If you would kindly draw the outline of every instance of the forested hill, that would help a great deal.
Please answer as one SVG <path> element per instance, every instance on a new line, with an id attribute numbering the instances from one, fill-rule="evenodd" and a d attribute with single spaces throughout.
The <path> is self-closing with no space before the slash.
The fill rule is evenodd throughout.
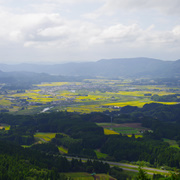
<path id="1" fill-rule="evenodd" d="M 48 65 L 26 64 L 22 64 L 12 65 L 0 64 L 0 70 L 7 72 L 14 71 L 24 71 L 40 73 L 46 73 L 60 75 L 77 76 L 85 76 L 83 75 L 110 77 L 126 77 L 124 78 L 131 77 L 129 78 L 136 77 L 134 78 L 143 77 L 157 78 L 174 77 L 180 77 L 180 60 L 174 61 L 165 61 L 156 59 L 148 58 L 125 58 L 121 59 L 114 59 L 100 60 L 96 62 L 73 63 L 60 64 L 52 65 Z"/>
<path id="2" fill-rule="evenodd" d="M 80 77 L 77 77 L 56 75 L 50 75 L 46 73 L 42 73 L 26 72 L 25 71 L 21 72 L 6 72 L 0 71 L 0 83 L 4 83 L 7 85 L 5 85 L 0 89 L 7 89 L 11 90 L 18 89 L 27 89 L 32 88 L 32 84 L 37 84 L 43 82 L 65 82 L 80 81 L 84 78 Z"/>

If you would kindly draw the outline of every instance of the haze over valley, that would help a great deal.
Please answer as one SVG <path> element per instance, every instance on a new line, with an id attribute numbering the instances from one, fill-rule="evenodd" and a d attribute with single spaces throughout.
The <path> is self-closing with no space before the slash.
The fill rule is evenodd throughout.
<path id="1" fill-rule="evenodd" d="M 52 0 L 16 0 L 0 0 L 0 140 L 0 179 L 5 180 L 121 180 L 180 180 L 180 175 L 180 42 L 180 0 L 125 0 Z"/>

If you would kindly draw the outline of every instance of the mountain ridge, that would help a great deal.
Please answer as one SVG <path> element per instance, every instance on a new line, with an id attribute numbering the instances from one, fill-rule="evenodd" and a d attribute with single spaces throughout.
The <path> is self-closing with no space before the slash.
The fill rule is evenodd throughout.
<path id="1" fill-rule="evenodd" d="M 158 59 L 148 58 L 142 57 L 136 58 L 122 58 L 106 59 L 102 59 L 98 61 L 94 62 L 67 63 L 63 64 L 46 65 L 34 64 L 28 64 L 26 63 L 14 65 L 0 64 L 0 70 L 5 72 L 18 71 L 23 71 L 39 73 L 46 73 L 55 75 L 76 76 L 90 76 L 115 77 L 136 78 L 143 77 L 147 78 L 156 77 L 173 77 L 177 76 L 180 77 L 180 71 L 179 73 L 180 65 L 180 59 L 176 61 L 165 61 Z"/>

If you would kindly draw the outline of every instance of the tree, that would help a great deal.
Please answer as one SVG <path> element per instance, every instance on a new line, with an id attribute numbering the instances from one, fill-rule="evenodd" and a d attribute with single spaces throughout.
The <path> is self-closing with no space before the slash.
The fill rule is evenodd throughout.
<path id="1" fill-rule="evenodd" d="M 139 180 L 149 180 L 148 175 L 147 177 L 147 172 L 146 172 L 140 167 L 139 166 L 139 171 L 137 176 L 136 179 Z"/>

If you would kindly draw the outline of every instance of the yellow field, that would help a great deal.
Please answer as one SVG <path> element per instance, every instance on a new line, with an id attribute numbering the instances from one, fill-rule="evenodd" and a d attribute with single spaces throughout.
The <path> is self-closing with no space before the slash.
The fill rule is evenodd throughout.
<path id="1" fill-rule="evenodd" d="M 6 106 L 10 106 L 11 105 L 11 101 L 7 100 L 6 98 L 2 98 L 1 100 L 0 98 L 0 105 Z"/>
<path id="2" fill-rule="evenodd" d="M 23 99 L 25 99 L 29 102 L 36 102 L 45 104 L 47 102 L 56 101 L 58 100 L 57 97 L 52 97 L 51 95 L 43 94 L 39 94 L 39 91 L 41 90 L 29 90 L 24 93 L 20 93 L 12 95 L 12 97 L 19 97 Z M 28 99 L 29 98 L 31 99 Z"/>
<path id="3" fill-rule="evenodd" d="M 107 135 L 111 135 L 118 134 L 119 136 L 119 133 L 115 132 L 115 131 L 104 128 L 104 134 Z"/>
<path id="4" fill-rule="evenodd" d="M 74 112 L 74 111 L 82 113 L 101 112 L 108 110 L 109 111 L 120 111 L 113 106 L 123 107 L 128 105 L 142 107 L 146 104 L 153 103 L 160 103 L 170 105 L 177 104 L 177 102 L 159 102 L 151 101 L 150 97 L 144 96 L 144 94 L 156 94 L 160 96 L 165 95 L 176 94 L 169 92 L 173 89 L 177 92 L 178 88 L 170 88 L 164 86 L 152 85 L 134 85 L 128 84 L 131 80 L 122 81 L 124 80 L 118 80 L 96 79 L 87 79 L 82 82 L 60 82 L 44 83 L 36 85 L 38 89 L 32 90 L 27 90 L 23 93 L 16 93 L 16 91 L 11 91 L 11 93 L 7 95 L 0 95 L 0 105 L 9 107 L 14 103 L 13 109 L 7 109 L 11 112 L 19 111 L 20 112 L 29 113 L 38 112 L 35 110 L 36 106 L 35 107 L 36 103 L 41 103 L 45 105 L 51 106 L 51 102 L 58 101 L 63 101 L 56 104 L 64 104 L 51 110 L 66 110 L 69 112 Z M 97 86 L 106 85 L 112 87 L 111 93 L 102 89 L 102 91 L 97 88 L 99 90 L 91 90 L 91 86 L 85 81 L 87 81 Z M 22 106 L 26 106 L 26 105 L 20 105 L 21 101 L 18 99 L 25 99 L 30 103 L 22 112 Z M 75 86 L 74 90 L 65 90 L 60 86 L 64 85 L 69 86 Z M 79 87 L 75 87 L 82 85 L 82 89 Z M 10 97 L 12 100 L 14 96 L 14 100 L 10 101 Z M 39 107 L 41 105 L 37 105 Z"/>
<path id="5" fill-rule="evenodd" d="M 144 136 L 140 135 L 135 135 L 135 138 L 142 138 Z M 127 135 L 128 137 L 132 137 L 132 135 Z"/>
<path id="6" fill-rule="evenodd" d="M 128 105 L 133 106 L 143 107 L 145 104 L 156 103 L 164 104 L 169 105 L 179 104 L 176 102 L 162 102 L 148 101 L 141 101 L 143 102 L 139 101 L 130 101 L 129 102 L 125 102 L 113 103 L 109 103 L 104 105 L 107 106 L 116 106 L 123 107 Z"/>
<path id="7" fill-rule="evenodd" d="M 91 94 L 87 96 L 80 96 L 76 97 L 76 101 L 78 102 L 83 101 L 99 101 L 102 100 L 100 101 L 105 100 L 108 98 L 106 96 L 100 95 L 91 95 Z"/>
<path id="8" fill-rule="evenodd" d="M 42 139 L 46 141 L 49 141 L 53 138 L 55 138 L 56 133 L 44 133 L 40 132 L 38 133 L 37 133 L 33 136 L 36 138 Z"/>
<path id="9" fill-rule="evenodd" d="M 2 124 L 0 127 L 0 129 L 4 129 L 3 128 L 6 130 L 10 130 L 10 125 Z"/>
<path id="10" fill-rule="evenodd" d="M 117 94 L 129 96 L 144 96 L 144 94 L 153 94 L 151 95 L 157 94 L 162 96 L 163 95 L 169 95 L 174 94 L 176 93 L 172 93 L 164 91 L 119 91 L 119 93 L 117 93 Z"/>
<path id="11" fill-rule="evenodd" d="M 68 107 L 65 109 L 69 112 L 76 112 L 85 113 L 98 112 L 102 112 L 106 110 L 112 111 L 116 111 L 117 110 L 118 112 L 118 109 L 103 108 L 100 107 L 100 105 L 85 105 L 81 106 L 78 106 L 74 107 L 76 106 Z"/>

